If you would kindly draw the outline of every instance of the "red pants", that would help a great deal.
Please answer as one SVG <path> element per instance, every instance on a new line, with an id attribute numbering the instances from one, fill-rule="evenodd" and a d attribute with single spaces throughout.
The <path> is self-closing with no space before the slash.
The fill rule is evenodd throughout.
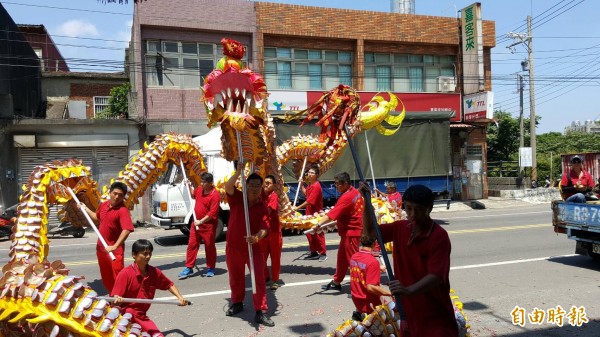
<path id="1" fill-rule="evenodd" d="M 264 275 L 265 279 L 270 279 L 274 281 L 279 280 L 281 265 L 282 239 L 282 232 L 276 233 L 271 233 L 265 238 L 259 242 L 260 247 L 263 255 L 264 261 Z M 271 260 L 271 273 L 269 273 L 269 269 L 267 265 L 267 261 L 269 257 L 270 254 Z"/>
<path id="2" fill-rule="evenodd" d="M 229 281 L 231 292 L 231 299 L 232 303 L 240 303 L 244 301 L 245 295 L 245 265 L 249 266 L 249 262 L 247 244 L 245 244 L 240 247 L 234 247 L 226 246 L 226 262 L 228 270 Z M 254 271 L 256 286 L 256 294 L 253 294 L 253 300 L 254 310 L 267 310 L 266 289 L 264 274 L 264 260 L 261 250 L 258 244 L 252 246 L 253 256 Z"/>
<path id="3" fill-rule="evenodd" d="M 326 248 L 325 233 L 320 233 L 316 234 L 306 234 L 309 245 L 309 248 L 311 252 L 316 252 L 320 254 L 326 254 Z"/>
<path id="4" fill-rule="evenodd" d="M 133 318 L 132 322 L 137 323 L 141 326 L 143 331 L 145 331 L 150 334 L 151 337 L 165 337 L 153 321 L 144 313 L 139 312 L 128 308 L 124 311 L 132 314 Z"/>
<path id="5" fill-rule="evenodd" d="M 336 270 L 333 280 L 337 283 L 341 283 L 346 275 L 347 274 L 351 258 L 354 253 L 358 252 L 359 246 L 360 237 L 351 236 L 353 237 L 341 236 L 340 241 L 337 257 Z"/>
<path id="6" fill-rule="evenodd" d="M 191 268 L 195 266 L 200 244 L 203 241 L 205 245 L 206 263 L 208 268 L 215 268 L 216 264 L 217 255 L 215 241 L 215 229 L 216 225 L 208 224 L 199 225 L 196 231 L 196 226 L 192 225 L 190 228 L 190 233 L 186 256 L 186 267 Z"/>
<path id="7" fill-rule="evenodd" d="M 106 251 L 103 246 L 96 246 L 96 253 L 98 261 L 102 283 L 110 295 L 114 286 L 115 281 L 118 274 L 124 267 L 124 257 L 123 255 L 124 247 L 122 246 L 117 249 L 112 253 L 116 256 L 116 261 L 112 261 L 109 255 Z"/>

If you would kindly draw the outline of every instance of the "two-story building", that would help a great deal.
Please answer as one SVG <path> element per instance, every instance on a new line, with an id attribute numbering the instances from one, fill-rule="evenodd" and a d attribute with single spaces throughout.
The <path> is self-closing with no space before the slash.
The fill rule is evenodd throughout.
<path id="1" fill-rule="evenodd" d="M 206 112 L 200 101 L 202 79 L 211 71 L 222 54 L 219 41 L 224 37 L 236 39 L 247 47 L 246 60 L 250 67 L 264 76 L 269 93 L 269 108 L 274 115 L 306 108 L 325 92 L 341 83 L 355 87 L 364 103 L 379 92 L 393 92 L 402 101 L 407 111 L 407 117 L 399 135 L 386 140 L 369 131 L 371 153 L 380 166 L 374 169 L 376 179 L 395 179 L 401 188 L 420 182 L 444 189 L 458 198 L 475 199 L 487 197 L 485 174 L 485 140 L 486 118 L 466 118 L 463 114 L 463 93 L 474 93 L 463 90 L 475 80 L 476 92 L 491 91 L 491 69 L 490 50 L 495 44 L 495 27 L 493 22 L 483 21 L 469 9 L 470 22 L 455 18 L 339 9 L 235 0 L 176 0 L 172 1 L 146 0 L 135 5 L 129 60 L 142 66 L 132 68 L 130 75 L 138 118 L 145 123 L 148 137 L 170 131 L 199 135 L 206 132 Z M 479 49 L 478 59 L 469 62 L 477 66 L 478 76 L 472 77 L 473 71 L 465 67 L 464 40 Z M 282 139 L 302 131 L 295 125 L 278 124 L 278 137 Z M 353 171 L 351 161 L 343 158 L 337 170 Z M 463 36 L 464 27 L 469 35 L 465 40 Z"/>

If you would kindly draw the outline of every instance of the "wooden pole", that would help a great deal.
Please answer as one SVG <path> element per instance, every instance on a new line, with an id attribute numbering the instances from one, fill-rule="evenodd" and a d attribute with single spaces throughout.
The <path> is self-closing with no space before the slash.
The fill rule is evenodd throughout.
<path id="1" fill-rule="evenodd" d="M 294 208 L 296 205 L 299 194 L 303 180 L 304 173 L 307 161 L 308 156 L 305 156 L 302 168 L 300 174 L 298 185 L 298 187 L 296 191 L 294 200 L 293 205 Z"/>
<path id="2" fill-rule="evenodd" d="M 105 249 L 109 248 L 105 240 L 102 236 L 92 220 L 85 210 L 81 210 L 88 222 L 97 235 L 99 239 L 99 240 Z M 67 187 L 67 189 L 71 195 L 73 199 L 77 204 L 78 205 L 80 205 L 80 202 L 76 195 L 70 187 Z M 115 255 L 111 252 L 107 252 L 112 260 L 115 261 L 116 259 Z"/>
<path id="3" fill-rule="evenodd" d="M 248 237 L 251 236 L 251 233 L 249 217 L 249 209 L 247 197 L 247 189 L 244 168 L 241 171 L 241 180 L 243 196 L 244 213 L 245 217 L 246 233 Z M 256 284 L 254 267 L 253 258 L 253 253 L 252 244 L 248 242 L 249 262 L 249 266 L 251 278 L 252 292 L 256 295 Z M 240 131 L 236 130 L 237 143 L 239 159 L 242 164 L 244 162 L 242 149 L 241 136 Z"/>

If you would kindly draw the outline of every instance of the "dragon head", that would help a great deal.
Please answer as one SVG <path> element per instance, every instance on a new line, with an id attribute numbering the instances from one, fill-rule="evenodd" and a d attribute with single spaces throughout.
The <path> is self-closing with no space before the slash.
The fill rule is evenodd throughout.
<path id="1" fill-rule="evenodd" d="M 241 60 L 246 49 L 240 42 L 225 38 L 221 40 L 224 55 L 219 61 L 216 68 L 206 77 L 202 88 L 203 94 L 202 99 L 206 106 L 208 123 L 209 128 L 219 124 L 223 131 L 223 157 L 231 161 L 240 159 L 249 160 L 260 166 L 266 156 L 264 143 L 260 128 L 265 126 L 267 118 L 266 103 L 267 92 L 265 83 L 262 77 L 244 65 Z M 238 153 L 235 130 L 241 134 L 242 154 Z"/>

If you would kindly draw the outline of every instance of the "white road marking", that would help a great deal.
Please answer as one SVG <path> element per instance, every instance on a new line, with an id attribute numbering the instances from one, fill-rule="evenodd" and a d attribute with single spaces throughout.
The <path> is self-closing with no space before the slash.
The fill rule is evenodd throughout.
<path id="1" fill-rule="evenodd" d="M 431 216 L 435 219 L 439 218 L 440 219 L 448 219 L 446 220 L 461 219 L 482 218 L 482 217 L 486 218 L 495 217 L 511 217 L 515 215 L 520 215 L 539 214 L 550 213 L 553 211 L 550 210 L 546 211 L 527 212 L 519 213 L 502 214 L 490 215 L 478 215 L 474 216 L 456 217 L 449 217 L 445 218 L 445 217 L 438 216 L 434 214 Z"/>
<path id="2" fill-rule="evenodd" d="M 480 268 L 504 265 L 524 263 L 543 261 L 550 260 L 548 259 L 578 256 L 578 254 L 570 254 L 566 255 L 552 256 L 536 258 L 505 261 L 482 264 L 478 264 L 462 266 L 451 267 L 450 270 L 456 270 Z M 288 283 L 282 286 L 284 288 L 320 284 L 325 284 L 332 280 L 329 277 L 328 279 L 324 279 L 308 281 Z M 231 290 L 222 290 L 218 291 L 196 293 L 184 295 L 185 298 L 191 298 L 230 294 Z M 173 296 L 156 298 L 156 300 L 172 300 L 177 298 Z M 344 279 L 344 283 L 350 280 L 349 276 Z M 247 292 L 253 290 L 250 288 L 246 288 Z"/>

